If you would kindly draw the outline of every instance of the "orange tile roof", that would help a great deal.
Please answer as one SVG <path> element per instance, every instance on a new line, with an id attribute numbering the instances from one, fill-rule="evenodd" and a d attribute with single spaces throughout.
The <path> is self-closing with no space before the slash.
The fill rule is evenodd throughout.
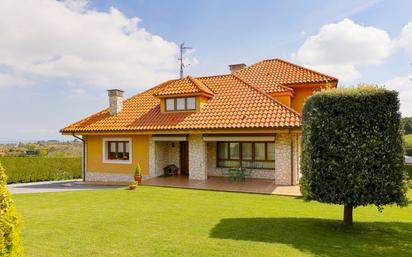
<path id="1" fill-rule="evenodd" d="M 333 83 L 338 81 L 336 78 L 320 73 L 298 65 L 279 59 L 271 59 L 269 60 L 264 60 L 236 72 L 234 74 L 246 82 L 257 86 L 261 90 L 267 93 L 282 92 L 290 90 L 288 85 L 295 84 L 318 83 Z"/>
<path id="2" fill-rule="evenodd" d="M 277 59 L 275 60 L 266 60 L 246 68 L 233 74 L 193 78 L 189 76 L 183 79 L 167 81 L 155 87 L 134 96 L 124 101 L 123 110 L 115 115 L 110 115 L 107 108 L 102 111 L 62 129 L 61 133 L 119 131 L 146 131 L 200 129 L 205 130 L 209 129 L 274 128 L 282 128 L 299 127 L 301 123 L 301 117 L 299 113 L 288 107 L 269 95 L 268 92 L 281 92 L 293 90 L 284 85 L 289 84 L 328 81 L 337 79 Z M 191 93 L 205 93 L 211 95 L 206 105 L 196 112 L 160 112 L 160 97 L 179 94 L 189 94 Z M 292 74 L 296 72 L 296 79 Z"/>
<path id="3" fill-rule="evenodd" d="M 156 96 L 164 96 L 182 94 L 190 94 L 203 93 L 209 95 L 213 95 L 213 92 L 203 83 L 199 80 L 190 76 L 188 76 L 184 78 L 179 80 L 174 80 L 169 83 L 163 89 L 159 91 L 154 94 Z"/>

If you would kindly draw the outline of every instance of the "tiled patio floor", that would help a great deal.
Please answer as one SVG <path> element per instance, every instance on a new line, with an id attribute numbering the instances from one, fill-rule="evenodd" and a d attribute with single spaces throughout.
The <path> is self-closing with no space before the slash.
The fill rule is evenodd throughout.
<path id="1" fill-rule="evenodd" d="M 147 179 L 142 182 L 143 185 L 172 187 L 185 188 L 198 189 L 213 190 L 224 191 L 241 192 L 250 193 L 269 194 L 278 195 L 301 196 L 299 186 L 284 186 L 276 185 L 273 180 L 261 179 L 252 179 L 250 178 L 243 182 L 241 181 L 231 181 L 227 178 L 223 177 L 210 177 L 205 181 L 190 180 L 184 176 L 174 176 L 172 177 L 158 177 Z"/>

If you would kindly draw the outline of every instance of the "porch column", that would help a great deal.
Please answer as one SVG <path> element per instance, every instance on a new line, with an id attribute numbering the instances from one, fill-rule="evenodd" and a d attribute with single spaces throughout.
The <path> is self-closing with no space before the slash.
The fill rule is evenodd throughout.
<path id="1" fill-rule="evenodd" d="M 207 155 L 206 144 L 203 140 L 202 135 L 189 135 L 188 141 L 189 145 L 189 179 L 198 180 L 207 180 Z"/>
<path id="2" fill-rule="evenodd" d="M 149 173 L 150 177 L 155 177 L 156 175 L 156 156 L 155 151 L 156 153 L 156 147 L 155 142 L 152 137 L 149 137 Z"/>
<path id="3" fill-rule="evenodd" d="M 281 185 L 291 185 L 292 183 L 291 179 L 292 179 L 293 168 L 292 159 L 292 138 L 290 134 L 276 134 L 275 149 L 275 180 L 276 184 Z"/>

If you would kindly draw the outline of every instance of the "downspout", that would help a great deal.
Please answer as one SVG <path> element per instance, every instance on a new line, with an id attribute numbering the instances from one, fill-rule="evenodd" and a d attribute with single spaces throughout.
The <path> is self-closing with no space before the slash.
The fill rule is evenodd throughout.
<path id="1" fill-rule="evenodd" d="M 82 181 L 85 182 L 85 178 L 86 174 L 85 173 L 86 169 L 85 162 L 85 155 L 86 151 L 85 144 L 85 140 L 83 138 L 76 136 L 73 132 L 72 136 L 82 141 Z"/>

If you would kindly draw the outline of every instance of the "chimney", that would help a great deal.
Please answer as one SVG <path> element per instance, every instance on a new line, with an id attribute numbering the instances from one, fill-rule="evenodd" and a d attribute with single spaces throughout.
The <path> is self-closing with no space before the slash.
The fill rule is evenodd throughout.
<path id="1" fill-rule="evenodd" d="M 120 112 L 123 108 L 123 95 L 124 91 L 117 89 L 109 89 L 111 90 L 106 90 L 108 91 L 109 101 L 109 109 L 110 115 L 114 115 Z"/>
<path id="2" fill-rule="evenodd" d="M 235 64 L 229 65 L 229 66 L 231 73 L 233 73 L 246 67 L 246 64 L 242 63 L 240 64 Z"/>

